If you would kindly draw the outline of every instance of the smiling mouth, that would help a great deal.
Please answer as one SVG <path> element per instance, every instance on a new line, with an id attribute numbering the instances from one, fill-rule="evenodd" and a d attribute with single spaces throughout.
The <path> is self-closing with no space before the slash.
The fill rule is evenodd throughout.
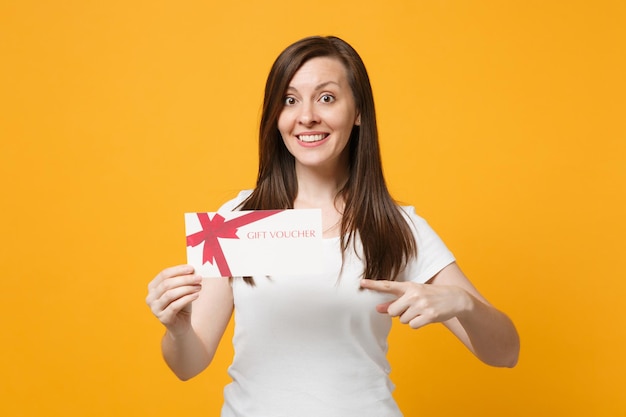
<path id="1" fill-rule="evenodd" d="M 324 139 L 329 135 L 327 134 L 316 134 L 312 135 L 300 135 L 296 136 L 299 141 L 307 143 L 312 143 L 320 141 Z"/>

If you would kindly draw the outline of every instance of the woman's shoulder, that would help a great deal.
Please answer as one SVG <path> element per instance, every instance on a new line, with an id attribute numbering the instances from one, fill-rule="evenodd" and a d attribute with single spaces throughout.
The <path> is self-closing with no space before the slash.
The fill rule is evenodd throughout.
<path id="1" fill-rule="evenodd" d="M 408 221 L 415 226 L 426 223 L 426 220 L 417 213 L 415 207 L 410 205 L 398 205 L 399 210 Z"/>
<path id="2" fill-rule="evenodd" d="M 253 190 L 249 189 L 240 191 L 236 197 L 224 203 L 218 210 L 218 212 L 228 212 L 232 211 L 237 210 L 239 205 L 243 202 L 249 197 Z"/>
<path id="3" fill-rule="evenodd" d="M 400 211 L 413 231 L 417 235 L 418 239 L 420 238 L 431 238 L 436 236 L 436 233 L 426 219 L 417 213 L 414 206 L 406 205 L 398 205 Z"/>

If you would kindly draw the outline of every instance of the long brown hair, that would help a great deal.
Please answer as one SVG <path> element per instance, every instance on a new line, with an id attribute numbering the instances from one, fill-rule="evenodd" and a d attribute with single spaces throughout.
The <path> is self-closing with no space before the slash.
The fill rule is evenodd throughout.
<path id="1" fill-rule="evenodd" d="M 302 39 L 289 46 L 278 56 L 271 69 L 266 83 L 259 135 L 259 168 L 256 188 L 240 207 L 245 210 L 274 209 L 289 209 L 293 207 L 298 190 L 294 159 L 285 146 L 277 126 L 278 120 L 284 106 L 284 97 L 292 77 L 305 62 L 315 57 L 330 57 L 338 59 L 345 67 L 361 123 L 353 128 L 349 142 L 349 178 L 337 195 L 344 198 L 345 206 L 341 226 L 341 247 L 344 255 L 350 244 L 356 245 L 357 235 L 361 242 L 365 264 L 363 277 L 380 280 L 394 280 L 410 258 L 417 255 L 417 245 L 409 225 L 390 195 L 384 179 L 381 162 L 373 94 L 367 71 L 358 53 L 345 41 L 333 36 L 324 37 L 316 36 Z"/>

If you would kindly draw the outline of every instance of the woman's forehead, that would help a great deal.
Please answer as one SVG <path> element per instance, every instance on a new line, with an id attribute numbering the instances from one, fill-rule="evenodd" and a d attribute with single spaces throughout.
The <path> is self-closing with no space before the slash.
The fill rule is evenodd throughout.
<path id="1" fill-rule="evenodd" d="M 296 72 L 289 83 L 289 88 L 298 88 L 298 86 L 315 88 L 324 85 L 335 85 L 344 88 L 347 84 L 347 72 L 345 67 L 339 59 L 332 57 L 316 57 L 305 62 Z"/>

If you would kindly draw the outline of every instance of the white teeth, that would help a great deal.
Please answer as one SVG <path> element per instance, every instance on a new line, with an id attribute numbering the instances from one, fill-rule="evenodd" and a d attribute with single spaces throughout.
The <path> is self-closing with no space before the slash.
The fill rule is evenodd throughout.
<path id="1" fill-rule="evenodd" d="M 314 142 L 319 141 L 325 138 L 327 136 L 324 134 L 318 134 L 314 135 L 301 135 L 297 136 L 300 141 L 310 143 Z"/>

